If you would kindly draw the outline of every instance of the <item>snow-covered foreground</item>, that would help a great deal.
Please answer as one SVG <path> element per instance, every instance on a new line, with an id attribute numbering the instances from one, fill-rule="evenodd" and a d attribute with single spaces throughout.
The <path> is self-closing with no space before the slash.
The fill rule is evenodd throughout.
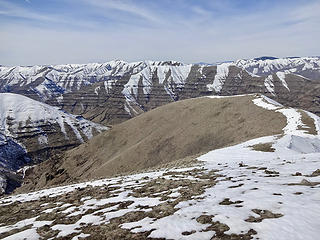
<path id="1" fill-rule="evenodd" d="M 315 134 L 310 134 L 311 126 L 304 123 L 300 111 L 286 108 L 262 96 L 254 99 L 254 103 L 271 111 L 279 111 L 287 117 L 288 123 L 282 135 L 262 137 L 238 145 L 212 151 L 197 158 L 201 162 L 196 166 L 178 169 L 169 169 L 60 187 L 0 199 L 0 239 L 52 239 L 65 237 L 69 239 L 135 239 L 154 238 L 177 239 L 261 239 L 271 240 L 292 239 L 310 240 L 319 239 L 320 225 L 320 120 L 316 115 L 308 114 L 314 121 Z"/>

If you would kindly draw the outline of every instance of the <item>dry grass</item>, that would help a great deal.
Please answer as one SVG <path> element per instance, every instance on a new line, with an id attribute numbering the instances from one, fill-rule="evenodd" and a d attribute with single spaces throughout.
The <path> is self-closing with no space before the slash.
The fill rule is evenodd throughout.
<path id="1" fill-rule="evenodd" d="M 257 151 L 268 152 L 273 152 L 276 150 L 272 147 L 272 143 L 271 142 L 269 143 L 262 143 L 250 146 L 253 150 Z"/>
<path id="2" fill-rule="evenodd" d="M 317 135 L 317 132 L 316 127 L 314 121 L 305 111 L 299 110 L 298 110 L 301 115 L 301 120 L 305 127 L 303 127 L 299 126 L 298 130 L 303 130 L 307 132 L 308 134 Z"/>
<path id="3" fill-rule="evenodd" d="M 282 114 L 266 110 L 253 104 L 252 100 L 254 96 L 241 96 L 243 97 L 222 98 L 218 99 L 204 98 L 190 99 L 172 103 L 147 112 L 125 122 L 115 126 L 109 131 L 103 133 L 93 138 L 89 142 L 67 152 L 62 160 L 53 164 L 43 163 L 36 167 L 33 178 L 25 188 L 29 190 L 35 186 L 39 188 L 49 185 L 57 185 L 65 182 L 80 181 L 102 177 L 107 177 L 125 173 L 131 173 L 160 166 L 184 164 L 184 161 L 176 161 L 215 149 L 233 145 L 254 138 L 282 133 L 282 129 L 286 124 L 286 119 Z M 46 178 L 46 174 L 53 175 Z M 37 176 L 39 172 L 44 174 Z"/>

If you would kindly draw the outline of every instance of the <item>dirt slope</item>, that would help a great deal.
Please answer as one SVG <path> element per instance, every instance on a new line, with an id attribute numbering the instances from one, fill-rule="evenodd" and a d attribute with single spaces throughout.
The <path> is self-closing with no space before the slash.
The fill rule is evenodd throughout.
<path id="1" fill-rule="evenodd" d="M 76 148 L 69 151 L 61 159 L 44 162 L 34 169 L 28 184 L 24 186 L 25 190 L 35 188 L 32 182 L 36 182 L 36 188 L 73 181 L 84 180 L 137 171 L 167 163 L 211 150 L 242 142 L 251 139 L 263 136 L 282 133 L 282 129 L 286 124 L 286 119 L 282 114 L 267 110 L 254 105 L 252 101 L 254 95 L 223 98 L 211 98 L 205 97 L 174 102 L 145 113 L 113 127 L 112 129 L 97 136 Z"/>

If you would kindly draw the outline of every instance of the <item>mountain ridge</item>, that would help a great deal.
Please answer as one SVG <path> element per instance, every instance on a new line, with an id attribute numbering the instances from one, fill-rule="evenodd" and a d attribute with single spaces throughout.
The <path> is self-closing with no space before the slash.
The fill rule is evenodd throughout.
<path id="1" fill-rule="evenodd" d="M 0 169 L 4 176 L 8 175 L 14 175 L 14 172 L 27 165 L 33 165 L 48 159 L 51 156 L 62 151 L 76 146 L 91 138 L 98 133 L 108 128 L 84 119 L 80 116 L 75 116 L 64 112 L 55 107 L 50 106 L 44 103 L 38 102 L 25 96 L 9 93 L 0 93 Z"/>
<path id="2" fill-rule="evenodd" d="M 320 84 L 320 58 L 301 57 L 297 58 L 268 59 L 264 60 L 258 59 L 240 60 L 219 64 L 215 66 L 191 64 L 185 64 L 174 61 L 145 61 L 129 63 L 122 61 L 112 61 L 104 63 L 55 65 L 49 67 L 34 66 L 30 68 L 17 67 L 8 68 L 0 66 L 0 92 L 15 92 L 52 105 L 60 107 L 68 112 L 78 115 L 82 115 L 88 119 L 99 123 L 110 124 L 118 123 L 131 118 L 141 113 L 170 102 L 188 98 L 209 95 L 232 95 L 258 92 L 274 98 L 281 103 L 304 109 L 319 114 L 320 102 L 318 91 Z"/>
<path id="3" fill-rule="evenodd" d="M 189 99 L 168 104 L 147 112 L 115 126 L 110 130 L 95 137 L 87 143 L 81 145 L 69 151 L 57 162 L 53 163 L 49 161 L 39 165 L 33 172 L 42 174 L 30 175 L 31 179 L 35 177 L 32 181 L 37 182 L 37 188 L 49 184 L 60 184 L 66 181 L 82 180 L 105 176 L 112 176 L 166 164 L 178 159 L 182 159 L 214 149 L 230 145 L 259 136 L 280 133 L 286 122 L 284 117 L 279 113 L 269 112 L 251 102 L 258 97 L 254 95 L 243 95 L 243 96 L 212 98 L 208 97 Z M 45 174 L 53 175 L 45 181 Z M 234 135 L 235 130 L 240 134 Z M 266 129 L 265 125 L 271 126 Z"/>

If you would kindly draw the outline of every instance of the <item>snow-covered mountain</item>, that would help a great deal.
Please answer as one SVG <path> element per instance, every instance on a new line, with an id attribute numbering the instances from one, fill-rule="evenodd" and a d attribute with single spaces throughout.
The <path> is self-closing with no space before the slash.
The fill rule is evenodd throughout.
<path id="1" fill-rule="evenodd" d="M 25 165 L 37 163 L 47 159 L 53 154 L 65 149 L 76 146 L 93 137 L 93 136 L 107 128 L 84 119 L 80 116 L 76 116 L 66 113 L 59 109 L 18 94 L 6 93 L 0 93 L 0 170 L 16 171 Z"/>
<path id="2" fill-rule="evenodd" d="M 302 240 L 316 240 L 320 233 L 319 225 L 320 147 L 320 118 L 308 112 L 286 107 L 264 96 L 258 95 L 227 97 L 213 96 L 209 98 L 194 99 L 180 102 L 186 110 L 192 111 L 192 101 L 200 103 L 210 103 L 215 106 L 197 114 L 203 116 L 220 104 L 224 105 L 220 113 L 214 116 L 222 119 L 227 116 L 239 121 L 241 128 L 247 125 L 250 132 L 259 126 L 250 124 L 246 120 L 251 115 L 242 113 L 249 108 L 256 112 L 257 118 L 268 118 L 276 120 L 272 123 L 266 119 L 265 135 L 258 137 L 248 134 L 248 139 L 232 146 L 209 150 L 197 158 L 198 162 L 187 167 L 181 164 L 174 164 L 175 168 L 166 168 L 122 176 L 45 189 L 39 191 L 7 197 L 0 199 L 0 238 L 19 239 L 63 238 L 70 239 L 186 239 L 226 239 L 285 240 L 289 239 Z M 201 129 L 209 126 L 190 121 L 190 127 L 198 130 L 196 135 L 201 134 Z M 239 103 L 247 102 L 241 109 L 233 108 L 237 115 L 223 115 L 233 107 L 238 107 Z M 239 127 L 229 124 L 227 129 L 221 120 L 222 125 L 212 125 L 224 133 L 229 127 Z M 147 114 L 150 122 L 150 112 L 130 121 L 140 121 Z M 184 116 L 180 116 L 181 123 L 188 121 Z M 239 131 L 233 131 L 235 137 L 239 137 Z M 176 119 L 168 118 L 172 123 L 180 117 Z M 135 130 L 140 134 L 140 129 Z"/>
<path id="3" fill-rule="evenodd" d="M 122 61 L 112 61 L 104 63 L 80 64 L 72 64 L 49 66 L 17 67 L 0 67 L 0 91 L 19 93 L 50 104 L 58 106 L 69 112 L 82 115 L 89 119 L 97 122 L 110 123 L 122 121 L 138 114 L 169 102 L 187 98 L 209 95 L 229 95 L 259 92 L 274 98 L 281 103 L 304 108 L 318 114 L 320 104 L 317 92 L 320 88 L 320 57 L 284 58 L 280 59 L 267 57 L 221 63 L 216 66 L 193 64 L 186 64 L 170 61 L 146 61 L 129 63 Z"/>
<path id="4" fill-rule="evenodd" d="M 291 57 L 289 58 L 258 58 L 246 60 L 238 60 L 234 62 L 235 65 L 244 69 L 253 74 L 261 76 L 268 76 L 268 75 L 280 72 L 283 74 L 297 74 L 302 76 L 306 78 L 315 79 L 320 79 L 320 57 Z"/>
<path id="5" fill-rule="evenodd" d="M 82 87 L 93 83 L 106 81 L 106 86 L 111 85 L 118 79 L 126 75 L 131 74 L 133 75 L 139 73 L 145 69 L 160 67 L 169 70 L 171 66 L 182 66 L 182 63 L 170 61 L 168 62 L 162 62 L 148 61 L 128 63 L 124 61 L 118 60 L 104 63 L 77 64 L 51 65 L 23 67 L 19 66 L 13 67 L 0 67 L 0 88 L 4 90 L 11 90 L 17 88 L 19 88 L 34 92 L 36 94 L 43 100 L 58 97 L 62 94 L 79 90 Z"/>

